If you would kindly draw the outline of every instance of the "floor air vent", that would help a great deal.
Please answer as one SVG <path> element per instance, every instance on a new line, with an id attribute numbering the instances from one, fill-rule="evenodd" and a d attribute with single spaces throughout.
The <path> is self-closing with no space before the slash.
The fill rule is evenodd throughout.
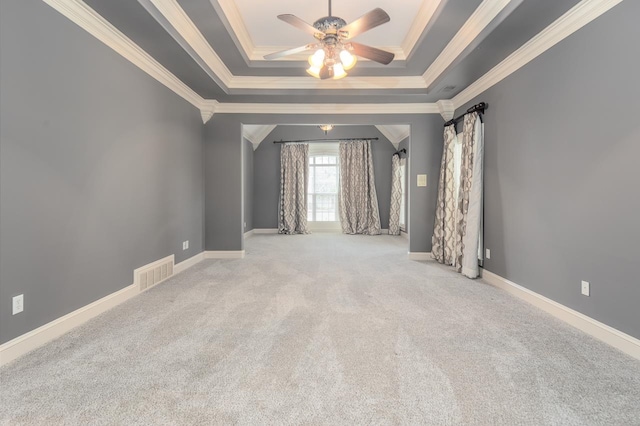
<path id="1" fill-rule="evenodd" d="M 138 284 L 139 290 L 143 291 L 156 285 L 165 280 L 173 275 L 174 263 L 174 256 L 172 255 L 167 257 L 143 266 L 134 270 L 134 282 Z"/>

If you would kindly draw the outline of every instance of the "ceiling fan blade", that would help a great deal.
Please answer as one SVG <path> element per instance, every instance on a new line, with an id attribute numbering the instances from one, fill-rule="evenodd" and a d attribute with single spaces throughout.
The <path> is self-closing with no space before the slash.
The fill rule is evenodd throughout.
<path id="1" fill-rule="evenodd" d="M 285 50 L 272 53 L 264 56 L 264 60 L 272 60 L 298 53 L 313 49 L 317 45 L 313 44 L 307 44 L 307 45 Z"/>
<path id="2" fill-rule="evenodd" d="M 340 33 L 343 34 L 345 39 L 350 39 L 364 32 L 390 21 L 389 15 L 383 10 L 379 8 L 376 8 L 354 21 L 340 29 Z"/>
<path id="3" fill-rule="evenodd" d="M 385 65 L 389 64 L 394 58 L 394 54 L 380 49 L 354 42 L 350 42 L 351 47 L 354 54 L 371 60 Z"/>
<path id="4" fill-rule="evenodd" d="M 306 22 L 292 14 L 283 14 L 277 16 L 277 18 L 294 26 L 310 34 L 315 37 L 318 33 L 322 38 L 325 34 Z"/>

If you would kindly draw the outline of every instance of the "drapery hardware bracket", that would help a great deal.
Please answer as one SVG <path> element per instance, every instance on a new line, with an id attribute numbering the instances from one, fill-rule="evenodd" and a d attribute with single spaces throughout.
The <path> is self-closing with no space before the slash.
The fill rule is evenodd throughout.
<path id="1" fill-rule="evenodd" d="M 273 141 L 274 144 L 289 143 L 297 143 L 330 142 L 356 141 L 378 140 L 378 137 L 374 137 L 370 138 L 353 138 L 331 139 L 314 139 L 300 140 L 282 141 L 284 140 L 277 141 Z"/>
<path id="2" fill-rule="evenodd" d="M 488 104 L 484 102 L 481 102 L 469 108 L 466 113 L 450 120 L 445 123 L 444 126 L 445 127 L 452 125 L 456 125 L 460 120 L 464 118 L 465 115 L 476 111 L 482 113 L 480 114 L 484 114 L 486 108 L 487 109 L 488 108 Z"/>

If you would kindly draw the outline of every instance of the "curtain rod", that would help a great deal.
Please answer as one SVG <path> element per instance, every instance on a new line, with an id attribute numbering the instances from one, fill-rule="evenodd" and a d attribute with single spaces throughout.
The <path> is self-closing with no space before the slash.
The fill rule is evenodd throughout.
<path id="1" fill-rule="evenodd" d="M 353 138 L 331 139 L 314 139 L 302 140 L 282 141 L 284 140 L 277 141 L 273 141 L 274 144 L 289 143 L 294 143 L 317 142 L 336 142 L 351 141 L 374 140 L 378 140 L 378 137 L 371 138 Z"/>
<path id="2" fill-rule="evenodd" d="M 487 110 L 488 106 L 489 105 L 484 102 L 480 103 L 475 105 L 469 108 L 466 113 L 450 120 L 445 123 L 444 126 L 445 127 L 452 125 L 456 125 L 460 120 L 464 118 L 465 115 L 474 112 L 478 111 L 483 114 L 486 108 Z"/>

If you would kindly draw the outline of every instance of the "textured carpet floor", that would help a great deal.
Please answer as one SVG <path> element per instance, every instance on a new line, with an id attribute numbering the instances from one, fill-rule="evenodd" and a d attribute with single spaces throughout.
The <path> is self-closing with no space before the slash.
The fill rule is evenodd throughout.
<path id="1" fill-rule="evenodd" d="M 640 425 L 640 363 L 481 281 L 470 281 L 437 264 L 407 260 L 407 241 L 398 237 L 345 236 L 319 233 L 305 236 L 260 235 L 247 240 L 247 258 L 240 260 L 208 260 L 100 316 L 89 323 L 0 370 L 0 424 L 317 424 Z"/>

